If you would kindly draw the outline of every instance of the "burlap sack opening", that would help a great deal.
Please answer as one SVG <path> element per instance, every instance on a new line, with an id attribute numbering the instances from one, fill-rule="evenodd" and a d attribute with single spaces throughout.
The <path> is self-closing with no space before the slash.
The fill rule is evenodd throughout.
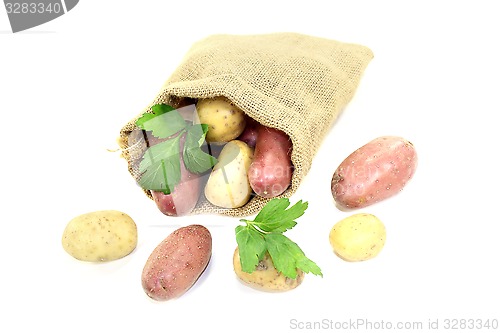
<path id="1" fill-rule="evenodd" d="M 371 50 L 365 46 L 295 33 L 274 33 L 258 35 L 213 35 L 195 43 L 187 53 L 181 63 L 168 79 L 150 105 L 122 128 L 120 132 L 120 145 L 132 176 L 138 180 L 137 160 L 142 154 L 141 147 L 131 147 L 129 136 L 136 127 L 134 122 L 145 112 L 151 112 L 151 106 L 158 103 L 165 103 L 177 106 L 185 98 L 197 99 L 224 96 L 261 124 L 280 129 L 289 135 L 293 143 L 292 160 L 294 171 L 291 185 L 280 197 L 289 197 L 295 192 L 310 169 L 314 157 L 336 118 L 353 96 L 366 66 L 373 57 Z M 269 200 L 255 195 L 243 208 L 227 209 L 213 206 L 202 195 L 192 214 L 209 213 L 241 217 L 251 215 L 259 211 Z"/>

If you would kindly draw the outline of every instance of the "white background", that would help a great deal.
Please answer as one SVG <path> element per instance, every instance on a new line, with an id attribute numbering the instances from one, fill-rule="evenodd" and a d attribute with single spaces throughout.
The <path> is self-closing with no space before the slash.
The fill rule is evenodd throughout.
<path id="1" fill-rule="evenodd" d="M 425 329 L 429 320 L 464 319 L 500 319 L 498 187 L 499 102 L 500 52 L 498 47 L 500 22 L 495 1 L 220 1 L 81 1 L 73 10 L 52 22 L 12 35 L 5 10 L 0 9 L 0 43 L 1 181 L 0 302 L 2 309 L 0 331 L 99 332 L 172 332 L 201 330 L 286 332 L 299 330 L 293 324 L 328 320 L 344 322 L 360 319 L 376 322 L 422 322 Z M 324 278 L 308 275 L 300 287 L 288 293 L 272 294 L 255 291 L 240 284 L 233 273 L 234 229 L 239 219 L 215 216 L 165 217 L 131 180 L 124 160 L 107 149 L 115 149 L 118 130 L 148 104 L 194 42 L 213 33 L 249 34 L 290 31 L 367 45 L 375 55 L 366 70 L 355 96 L 325 139 L 310 172 L 291 201 L 307 200 L 310 207 L 294 229 L 287 233 L 323 270 Z M 337 165 L 353 150 L 380 135 L 401 135 L 414 143 L 419 155 L 419 165 L 414 178 L 398 196 L 363 210 L 384 220 L 388 233 L 386 246 L 377 258 L 363 263 L 345 263 L 332 253 L 328 240 L 329 229 L 339 220 L 351 214 L 337 209 L 330 194 L 330 179 Z M 150 300 L 141 288 L 140 275 L 146 259 L 157 244 L 177 227 L 200 222 L 210 229 L 213 239 L 213 256 L 207 271 L 194 287 L 180 299 L 160 303 Z M 61 237 L 67 222 L 78 214 L 101 209 L 120 209 L 135 218 L 140 240 L 134 253 L 116 262 L 97 264 L 78 262 L 62 250 Z"/>

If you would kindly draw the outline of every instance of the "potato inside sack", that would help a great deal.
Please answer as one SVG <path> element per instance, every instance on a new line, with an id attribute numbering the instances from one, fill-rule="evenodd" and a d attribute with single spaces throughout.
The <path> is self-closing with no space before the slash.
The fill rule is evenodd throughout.
<path id="1" fill-rule="evenodd" d="M 251 187 L 256 194 L 262 197 L 269 198 L 273 198 L 285 192 L 291 184 L 292 176 L 294 168 L 291 159 L 293 145 L 289 136 L 284 131 L 258 124 L 257 129 L 254 159 L 249 170 L 249 179 Z"/>
<path id="2" fill-rule="evenodd" d="M 236 140 L 232 140 L 224 146 L 218 158 L 218 162 L 214 167 L 205 186 L 204 194 L 207 200 L 214 205 L 224 208 L 237 208 L 246 204 L 249 200 L 252 194 L 252 190 L 248 178 L 248 170 L 253 159 L 253 149 L 242 141 Z"/>
<path id="3" fill-rule="evenodd" d="M 290 187 L 293 173 L 293 166 L 291 160 L 292 142 L 289 136 L 283 131 L 263 125 L 247 115 L 224 97 L 214 97 L 216 98 L 198 100 L 196 108 L 199 117 L 198 121 L 208 125 L 208 130 L 206 138 L 209 143 L 223 144 L 228 140 L 236 137 L 251 147 L 255 147 L 255 154 L 249 169 L 244 169 L 247 173 L 251 188 L 257 195 L 266 198 L 273 198 L 283 193 Z M 217 206 L 229 208 L 238 208 L 242 205 L 224 205 L 216 204 Z M 210 202 L 215 204 L 213 200 L 207 197 Z"/>
<path id="4" fill-rule="evenodd" d="M 244 131 L 246 122 L 246 117 L 243 111 L 226 98 L 221 96 L 218 96 L 213 98 L 207 98 L 199 99 L 196 105 L 198 120 L 200 123 L 208 125 L 208 131 L 206 137 L 208 143 L 222 144 L 235 139 Z"/>
<path id="5" fill-rule="evenodd" d="M 259 123 L 252 118 L 247 116 L 246 117 L 245 126 L 244 130 L 237 139 L 246 143 L 249 147 L 254 148 L 255 148 L 258 134 L 257 132 Z"/>
<path id="6" fill-rule="evenodd" d="M 182 160 L 180 164 L 181 172 L 181 177 L 180 181 L 173 189 L 171 193 L 167 194 L 161 191 L 151 191 L 151 194 L 155 203 L 160 211 L 167 216 L 181 216 L 188 215 L 193 210 L 197 203 L 202 192 L 202 183 L 204 179 L 199 175 L 193 173 L 186 169 Z"/>

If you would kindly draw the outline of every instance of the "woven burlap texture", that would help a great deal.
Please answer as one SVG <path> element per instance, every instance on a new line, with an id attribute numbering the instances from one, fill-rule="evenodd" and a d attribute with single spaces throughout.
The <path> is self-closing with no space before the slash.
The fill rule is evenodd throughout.
<path id="1" fill-rule="evenodd" d="M 265 126 L 277 128 L 288 134 L 292 141 L 293 147 L 291 158 L 294 168 L 291 186 L 279 197 L 289 197 L 295 192 L 310 169 L 314 157 L 336 118 L 352 98 L 367 65 L 373 57 L 372 51 L 365 46 L 296 33 L 272 33 L 255 35 L 213 35 L 195 43 L 149 105 L 139 114 L 125 125 L 120 132 L 122 155 L 128 160 L 129 170 L 134 178 L 139 177 L 134 158 L 138 157 L 129 146 L 129 135 L 136 127 L 134 121 L 145 112 L 151 112 L 151 106 L 158 103 L 176 104 L 182 97 L 198 99 L 224 96 L 250 116 Z M 211 213 L 239 217 L 252 215 L 260 210 L 269 200 L 255 195 L 243 208 L 227 209 L 213 206 L 202 196 L 192 214 Z"/>

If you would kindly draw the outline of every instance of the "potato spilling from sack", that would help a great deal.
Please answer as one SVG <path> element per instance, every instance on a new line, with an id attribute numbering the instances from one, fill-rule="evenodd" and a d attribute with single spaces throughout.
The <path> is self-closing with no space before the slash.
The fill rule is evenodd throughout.
<path id="1" fill-rule="evenodd" d="M 93 262 L 103 262 L 115 260 L 124 257 L 132 252 L 136 247 L 138 238 L 137 227 L 132 218 L 123 212 L 112 210 L 103 210 L 82 214 L 72 219 L 67 225 L 63 233 L 62 240 L 62 246 L 67 253 L 79 260 Z"/>
<path id="2" fill-rule="evenodd" d="M 343 161 L 334 172 L 331 182 L 331 191 L 334 199 L 340 207 L 350 209 L 363 208 L 386 199 L 400 192 L 414 175 L 417 165 L 417 156 L 416 151 L 412 143 L 403 138 L 395 136 L 383 136 L 373 140 L 356 150 Z"/>

